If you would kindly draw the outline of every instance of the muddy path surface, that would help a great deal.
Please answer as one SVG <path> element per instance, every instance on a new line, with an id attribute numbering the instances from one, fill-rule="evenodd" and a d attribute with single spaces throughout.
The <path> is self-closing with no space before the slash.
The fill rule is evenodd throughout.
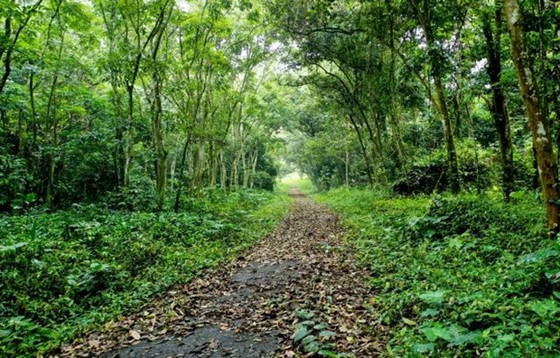
<path id="1" fill-rule="evenodd" d="M 373 295 L 365 283 L 369 273 L 356 265 L 351 249 L 342 241 L 342 230 L 337 217 L 324 207 L 314 202 L 294 189 L 291 193 L 294 199 L 290 213 L 275 231 L 262 240 L 245 255 L 219 269 L 207 273 L 187 285 L 175 288 L 162 297 L 145 306 L 140 312 L 107 325 L 104 331 L 88 333 L 76 341 L 63 347 L 57 356 L 148 357 L 241 357 L 246 358 L 311 356 L 310 352 L 318 352 L 325 355 L 327 351 L 342 353 L 357 357 L 375 357 L 380 351 L 381 343 L 371 338 L 379 335 L 372 331 L 376 325 L 364 305 Z"/>

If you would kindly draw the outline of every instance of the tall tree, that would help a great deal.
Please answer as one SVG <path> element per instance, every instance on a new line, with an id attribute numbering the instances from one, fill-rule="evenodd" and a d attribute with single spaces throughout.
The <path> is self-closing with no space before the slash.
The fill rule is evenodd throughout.
<path id="1" fill-rule="evenodd" d="M 456 193 L 460 191 L 459 167 L 455 145 L 454 131 L 447 101 L 447 97 L 443 82 L 443 68 L 444 62 L 443 50 L 441 47 L 441 42 L 436 39 L 436 30 L 434 22 L 434 16 L 435 8 L 434 3 L 430 0 L 410 0 L 422 28 L 428 51 L 428 55 L 435 92 L 434 97 L 436 106 L 442 118 L 447 155 L 450 185 L 452 192 Z"/>
<path id="2" fill-rule="evenodd" d="M 527 113 L 534 147 L 536 155 L 543 195 L 546 205 L 549 230 L 553 233 L 560 231 L 560 193 L 558 189 L 558 168 L 553 148 L 549 122 L 542 107 L 541 97 L 537 83 L 537 77 L 527 47 L 523 25 L 523 14 L 519 2 L 515 0 L 503 0 L 504 13 L 510 36 L 512 58 L 516 68 L 520 90 Z"/>
<path id="3" fill-rule="evenodd" d="M 506 103 L 506 99 L 502 83 L 502 61 L 501 48 L 502 44 L 501 37 L 502 32 L 501 30 L 503 19 L 501 6 L 497 6 L 493 14 L 487 10 L 482 13 L 482 25 L 484 36 L 486 41 L 487 57 L 488 62 L 487 67 L 487 72 L 490 80 L 492 91 L 492 98 L 491 109 L 498 135 L 500 148 L 502 167 L 502 178 L 503 190 L 506 201 L 509 201 L 510 194 L 513 192 L 514 178 L 513 147 L 511 132 L 510 118 Z"/>

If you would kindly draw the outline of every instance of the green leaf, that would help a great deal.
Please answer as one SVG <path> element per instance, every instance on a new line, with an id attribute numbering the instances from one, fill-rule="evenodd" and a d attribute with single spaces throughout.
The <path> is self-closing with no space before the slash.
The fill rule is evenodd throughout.
<path id="1" fill-rule="evenodd" d="M 314 341 L 316 341 L 316 337 L 313 335 L 309 335 L 307 336 L 302 340 L 302 344 L 305 345 L 306 345 Z"/>
<path id="2" fill-rule="evenodd" d="M 497 340 L 501 342 L 506 343 L 512 342 L 515 338 L 515 335 L 513 334 L 505 334 L 507 335 L 502 335 L 497 338 Z"/>
<path id="3" fill-rule="evenodd" d="M 548 300 L 536 301 L 530 303 L 530 308 L 542 318 L 551 318 L 551 316 L 559 312 L 560 308 L 555 300 L 547 299 Z"/>
<path id="4" fill-rule="evenodd" d="M 402 319 L 404 323 L 411 326 L 415 326 L 416 324 L 416 322 L 414 321 L 403 317 Z"/>
<path id="5" fill-rule="evenodd" d="M 7 246 L 1 246 L 0 244 L 0 252 L 15 251 L 19 248 L 20 248 L 27 245 L 29 243 L 25 242 L 20 242 L 15 244 Z"/>
<path id="6" fill-rule="evenodd" d="M 509 194 L 510 198 L 515 199 L 522 199 L 524 197 L 524 193 L 522 192 L 513 192 Z"/>
<path id="7" fill-rule="evenodd" d="M 420 299 L 425 302 L 431 304 L 442 304 L 444 300 L 445 291 L 433 291 L 425 293 L 419 296 Z"/>
<path id="8" fill-rule="evenodd" d="M 311 341 L 310 341 L 306 344 L 304 344 L 304 351 L 308 353 L 317 353 L 320 349 L 320 347 L 317 341 L 313 340 Z"/>
<path id="9" fill-rule="evenodd" d="M 482 337 L 482 332 L 480 331 L 473 331 L 475 332 L 471 332 L 464 334 L 460 334 L 453 338 L 452 343 L 454 345 L 463 345 L 477 341 Z"/>
<path id="10" fill-rule="evenodd" d="M 426 353 L 433 352 L 435 348 L 435 346 L 433 343 L 430 343 L 426 344 L 415 344 L 413 347 L 414 351 L 418 353 Z"/>
<path id="11" fill-rule="evenodd" d="M 439 314 L 439 310 L 434 309 L 430 308 L 431 309 L 427 309 L 421 312 L 420 315 L 422 317 L 434 317 Z"/>
<path id="12" fill-rule="evenodd" d="M 324 330 L 319 333 L 319 335 L 320 337 L 325 338 L 329 338 L 335 336 L 336 334 L 335 332 L 327 330 Z"/>
<path id="13" fill-rule="evenodd" d="M 433 342 L 440 338 L 446 341 L 451 341 L 453 337 L 448 329 L 444 327 L 428 327 L 421 329 L 421 330 L 431 342 Z"/>
<path id="14" fill-rule="evenodd" d="M 316 325 L 312 328 L 319 331 L 328 328 L 328 324 L 324 323 L 321 323 Z"/>
<path id="15" fill-rule="evenodd" d="M 311 333 L 312 332 L 308 330 L 306 326 L 300 325 L 296 330 L 293 336 L 293 340 L 296 342 L 300 341 L 301 340 Z"/>
<path id="16" fill-rule="evenodd" d="M 314 313 L 309 311 L 303 310 L 299 310 L 297 311 L 296 312 L 296 317 L 300 318 L 301 319 L 308 320 L 314 317 L 315 315 Z"/>

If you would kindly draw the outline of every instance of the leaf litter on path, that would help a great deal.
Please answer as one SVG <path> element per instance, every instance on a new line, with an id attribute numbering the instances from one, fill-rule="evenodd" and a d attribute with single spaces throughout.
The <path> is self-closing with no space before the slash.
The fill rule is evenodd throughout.
<path id="1" fill-rule="evenodd" d="M 365 305 L 372 294 L 365 283 L 369 272 L 356 264 L 352 248 L 342 240 L 343 232 L 337 217 L 324 207 L 293 190 L 294 203 L 290 213 L 274 232 L 263 239 L 246 254 L 216 270 L 210 271 L 186 285 L 174 288 L 148 304 L 139 312 L 107 324 L 102 331 L 90 332 L 73 342 L 64 346 L 53 356 L 64 357 L 102 356 L 107 357 L 268 357 L 333 356 L 337 353 L 352 357 L 373 357 L 379 355 L 382 345 L 382 327 L 375 322 Z"/>

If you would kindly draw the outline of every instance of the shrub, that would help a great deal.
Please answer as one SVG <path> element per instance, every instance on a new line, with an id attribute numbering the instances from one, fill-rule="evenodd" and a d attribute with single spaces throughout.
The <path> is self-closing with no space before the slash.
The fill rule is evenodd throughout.
<path id="1" fill-rule="evenodd" d="M 386 354 L 396 356 L 559 356 L 560 350 L 560 239 L 552 240 L 547 238 L 542 203 L 530 194 L 517 194 L 512 204 L 505 204 L 498 195 L 465 195 L 457 197 L 415 198 L 389 199 L 378 193 L 351 190 L 332 192 L 320 198 L 342 213 L 350 232 L 348 237 L 357 248 L 361 263 L 369 268 L 371 273 L 370 283 L 376 295 L 370 298 L 368 305 L 385 329 L 372 329 L 376 332 L 388 332 Z"/>
<path id="2" fill-rule="evenodd" d="M 255 191 L 241 191 L 229 195 L 219 192 L 210 200 L 200 200 L 203 211 L 171 213 L 133 212 L 112 210 L 92 205 L 87 206 L 75 205 L 70 210 L 48 213 L 35 208 L 26 215 L 0 216 L 0 304 L 0 355 L 17 356 L 34 355 L 48 350 L 79 331 L 138 307 L 151 297 L 175 284 L 185 282 L 202 269 L 214 266 L 237 253 L 273 227 L 288 206 L 285 200 L 270 193 Z"/>

